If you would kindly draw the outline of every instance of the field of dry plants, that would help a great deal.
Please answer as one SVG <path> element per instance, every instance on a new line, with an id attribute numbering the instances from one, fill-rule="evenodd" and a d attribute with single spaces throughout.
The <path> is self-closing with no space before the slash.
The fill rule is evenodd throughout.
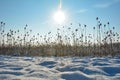
<path id="1" fill-rule="evenodd" d="M 120 36 L 118 32 L 116 32 L 115 27 L 110 26 L 110 24 L 108 21 L 106 24 L 102 24 L 98 17 L 97 16 L 95 26 L 91 27 L 93 28 L 91 32 L 92 33 L 88 33 L 87 25 L 78 24 L 78 28 L 74 29 L 71 28 L 74 26 L 71 22 L 70 24 L 71 25 L 67 27 L 67 30 L 63 25 L 63 27 L 59 29 L 58 27 L 57 31 L 58 32 L 54 35 L 52 31 L 51 31 L 44 35 L 38 34 L 40 33 L 32 34 L 33 31 L 31 29 L 30 30 L 28 25 L 27 24 L 24 28 L 24 33 L 21 32 L 21 30 L 14 30 L 10 29 L 9 32 L 4 31 L 6 30 L 5 24 L 7 23 L 1 22 L 0 25 L 0 54 L 9 55 L 18 55 L 23 56 L 23 55 L 42 56 L 105 56 L 110 55 L 112 56 L 119 55 L 120 51 Z"/>

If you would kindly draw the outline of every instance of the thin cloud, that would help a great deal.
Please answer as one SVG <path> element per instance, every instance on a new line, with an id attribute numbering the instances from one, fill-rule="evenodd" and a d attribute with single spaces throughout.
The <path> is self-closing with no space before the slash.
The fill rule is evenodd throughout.
<path id="1" fill-rule="evenodd" d="M 82 10 L 78 10 L 77 13 L 84 13 L 88 11 L 88 9 L 80 9 Z"/>
<path id="2" fill-rule="evenodd" d="M 119 2 L 120 2 L 120 0 L 114 0 L 111 2 L 100 4 L 93 5 L 95 6 L 93 7 L 100 8 L 107 8 Z"/>
<path id="3" fill-rule="evenodd" d="M 97 8 L 107 8 L 111 6 L 113 4 L 111 3 L 107 3 L 103 4 L 98 4 L 94 6 Z"/>

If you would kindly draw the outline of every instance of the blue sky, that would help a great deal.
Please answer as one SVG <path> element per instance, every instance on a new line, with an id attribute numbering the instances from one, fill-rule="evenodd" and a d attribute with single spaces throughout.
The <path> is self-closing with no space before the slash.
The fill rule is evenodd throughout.
<path id="1" fill-rule="evenodd" d="M 6 23 L 6 30 L 13 29 L 19 29 L 23 30 L 24 26 L 27 24 L 29 25 L 29 29 L 32 29 L 35 33 L 38 32 L 42 34 L 44 34 L 52 30 L 54 31 L 58 25 L 57 26 L 55 22 L 53 19 L 53 14 L 57 11 L 59 4 L 59 0 L 0 0 L 0 21 L 2 21 Z M 67 25 L 68 27 L 71 22 L 73 23 L 73 26 L 75 29 L 79 22 L 80 23 L 83 25 L 85 24 L 89 26 L 88 28 L 90 32 L 94 25 L 96 25 L 96 17 L 99 17 L 102 23 L 104 24 L 108 22 L 109 20 L 111 27 L 115 25 L 117 33 L 118 32 L 120 32 L 120 0 L 62 0 L 62 9 L 65 13 L 67 18 L 65 24 L 63 25 Z"/>

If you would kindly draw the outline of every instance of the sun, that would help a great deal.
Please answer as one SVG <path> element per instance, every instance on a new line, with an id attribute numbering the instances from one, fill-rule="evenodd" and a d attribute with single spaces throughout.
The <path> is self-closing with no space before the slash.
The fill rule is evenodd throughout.
<path id="1" fill-rule="evenodd" d="M 58 10 L 54 15 L 54 19 L 58 24 L 62 24 L 65 20 L 65 15 L 63 11 L 62 10 Z"/>

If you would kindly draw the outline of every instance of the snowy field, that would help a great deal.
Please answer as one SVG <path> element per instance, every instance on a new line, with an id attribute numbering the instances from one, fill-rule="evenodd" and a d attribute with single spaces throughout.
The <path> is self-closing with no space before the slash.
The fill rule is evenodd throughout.
<path id="1" fill-rule="evenodd" d="M 4 56 L 1 55 L 0 58 L 0 80 L 120 80 L 120 57 L 111 58 L 109 57 L 104 57 L 100 58 L 98 57 L 92 58 L 86 57 L 82 58 L 70 57 L 61 57 L 63 58 L 57 57 L 22 57 Z"/>

